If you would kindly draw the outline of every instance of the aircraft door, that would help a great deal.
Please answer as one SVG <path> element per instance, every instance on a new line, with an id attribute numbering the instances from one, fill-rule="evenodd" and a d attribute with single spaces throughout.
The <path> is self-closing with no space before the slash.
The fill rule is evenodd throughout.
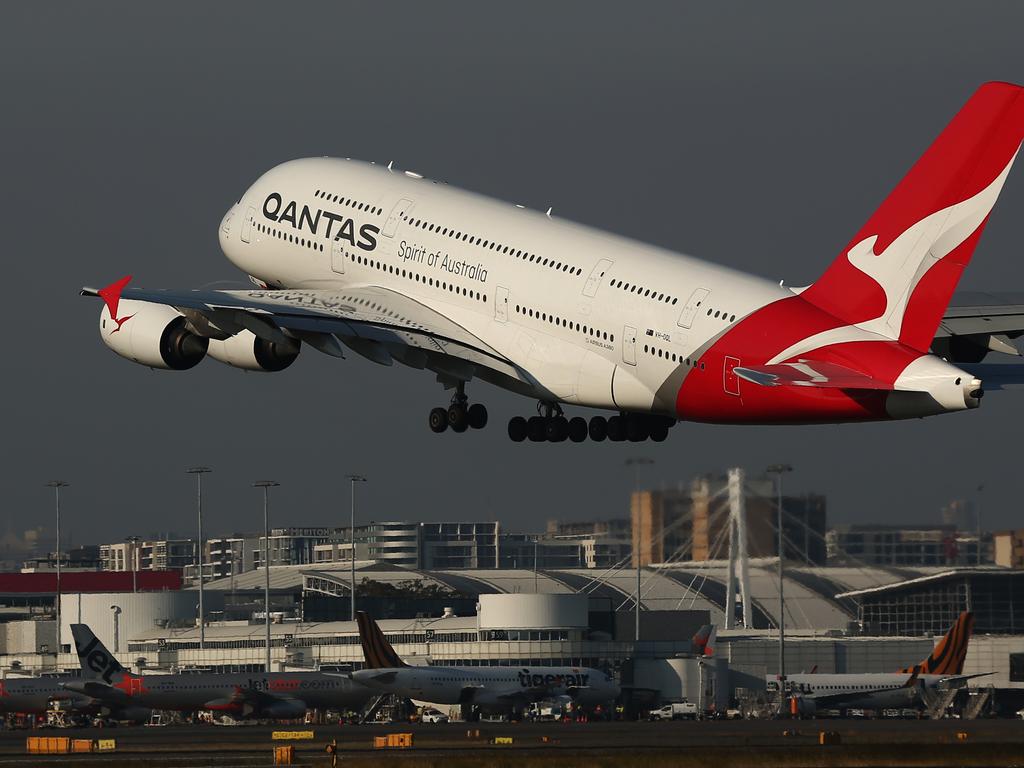
<path id="1" fill-rule="evenodd" d="M 636 366 L 636 343 L 637 331 L 635 327 L 625 325 L 623 333 L 623 348 L 622 350 L 623 362 L 632 365 Z"/>
<path id="2" fill-rule="evenodd" d="M 736 396 L 740 396 L 739 383 L 739 378 L 735 372 L 735 368 L 740 366 L 740 361 L 737 357 L 727 356 L 724 358 L 723 377 L 723 386 L 725 393 Z"/>
<path id="3" fill-rule="evenodd" d="M 607 259 L 600 259 L 592 270 L 585 284 L 582 294 L 590 298 L 595 296 L 600 283 L 608 269 L 612 266 L 613 262 Z"/>
<path id="4" fill-rule="evenodd" d="M 345 274 L 345 269 L 344 263 L 346 255 L 343 244 L 339 241 L 332 241 L 331 260 L 331 267 L 334 272 L 340 274 Z"/>
<path id="5" fill-rule="evenodd" d="M 256 209 L 253 207 L 249 207 L 242 224 L 241 233 L 241 241 L 245 243 L 250 243 L 253 224 L 256 216 Z"/>
<path id="6" fill-rule="evenodd" d="M 506 323 L 508 319 L 509 288 L 497 285 L 495 299 L 495 321 L 502 323 Z"/>
<path id="7" fill-rule="evenodd" d="M 381 232 L 382 236 L 393 237 L 397 229 L 398 224 L 404 214 L 411 210 L 413 202 L 406 198 L 402 198 L 395 204 L 390 213 Z"/>
<path id="8" fill-rule="evenodd" d="M 697 288 L 692 293 L 686 303 L 677 322 L 680 327 L 690 328 L 697 312 L 709 295 L 710 291 L 704 288 Z"/>

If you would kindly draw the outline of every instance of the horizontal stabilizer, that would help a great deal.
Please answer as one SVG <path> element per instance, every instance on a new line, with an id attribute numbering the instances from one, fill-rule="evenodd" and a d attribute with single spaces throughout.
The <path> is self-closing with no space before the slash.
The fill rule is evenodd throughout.
<path id="1" fill-rule="evenodd" d="M 980 363 L 982 364 L 958 364 L 962 369 L 983 382 L 985 391 L 1014 390 L 1024 389 L 1024 365 L 1018 364 Z"/>
<path id="2" fill-rule="evenodd" d="M 736 376 L 761 386 L 791 386 L 844 389 L 891 390 L 891 386 L 870 376 L 834 363 L 805 360 L 798 360 L 793 362 L 758 366 L 737 367 L 733 370 Z"/>

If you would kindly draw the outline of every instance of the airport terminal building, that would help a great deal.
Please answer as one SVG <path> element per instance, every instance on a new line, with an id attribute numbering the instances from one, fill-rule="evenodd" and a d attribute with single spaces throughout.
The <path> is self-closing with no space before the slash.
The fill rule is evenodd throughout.
<path id="1" fill-rule="evenodd" d="M 720 703 L 763 692 L 766 676 L 778 674 L 776 560 L 750 560 L 750 627 L 737 616 L 736 629 L 720 629 L 713 665 L 693 657 L 690 639 L 701 624 L 726 625 L 727 563 L 717 561 L 643 568 L 639 642 L 635 635 L 636 572 L 628 569 L 602 574 L 590 569 L 471 569 L 423 571 L 370 561 L 356 563 L 357 607 L 375 617 L 398 652 L 411 664 L 542 666 L 585 664 L 617 673 L 629 695 L 653 701 L 701 695 Z M 1016 618 L 1023 615 L 1021 572 L 998 568 L 803 568 L 786 569 L 786 660 L 789 671 L 852 672 L 891 672 L 922 660 L 962 610 L 974 610 L 977 629 L 969 648 L 965 672 L 992 672 L 970 684 L 1024 693 L 1024 636 Z M 88 624 L 125 664 L 152 672 L 183 670 L 253 671 L 263 669 L 265 655 L 263 615 L 264 571 L 258 570 L 208 582 L 204 590 L 208 623 L 202 648 L 196 623 L 197 589 L 180 590 L 180 599 L 159 593 L 131 595 L 104 593 L 62 596 L 63 637 L 70 637 L 66 625 L 79 619 Z M 356 627 L 348 617 L 351 577 L 347 563 L 271 567 L 272 666 L 276 669 L 358 669 L 363 662 Z M 78 663 L 66 641 L 56 666 L 73 670 Z M 38 656 L 22 665 L 55 663 Z M 116 622 L 110 607 L 121 606 Z"/>

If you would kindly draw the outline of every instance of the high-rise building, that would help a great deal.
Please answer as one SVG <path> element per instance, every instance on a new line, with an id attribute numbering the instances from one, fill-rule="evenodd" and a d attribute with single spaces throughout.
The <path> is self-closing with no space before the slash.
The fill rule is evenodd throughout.
<path id="1" fill-rule="evenodd" d="M 680 561 L 725 559 L 728 555 L 728 478 L 724 476 L 703 475 L 695 478 L 686 486 L 673 489 L 639 491 L 632 494 L 631 504 L 634 567 L 638 557 L 642 565 Z M 824 496 L 808 494 L 783 497 L 783 554 L 786 559 L 817 565 L 825 564 L 826 501 Z M 745 504 L 748 553 L 750 557 L 776 557 L 778 552 L 775 481 L 768 477 L 750 477 L 746 483 Z"/>
<path id="2" fill-rule="evenodd" d="M 960 533 L 955 524 L 933 525 L 899 525 L 857 524 L 837 526 L 827 533 L 829 564 L 893 566 L 918 566 L 973 565 L 991 563 L 993 538 L 986 534 L 981 537 L 981 555 L 979 559 L 979 541 L 976 533 Z"/>
<path id="3" fill-rule="evenodd" d="M 1015 529 L 995 532 L 993 536 L 994 561 L 996 565 L 1016 569 L 1024 568 L 1024 529 Z"/>

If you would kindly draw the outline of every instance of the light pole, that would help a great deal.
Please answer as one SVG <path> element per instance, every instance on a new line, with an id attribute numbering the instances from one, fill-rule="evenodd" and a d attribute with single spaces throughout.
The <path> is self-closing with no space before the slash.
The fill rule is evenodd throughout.
<path id="1" fill-rule="evenodd" d="M 130 559 L 130 564 L 132 576 L 133 593 L 137 593 L 137 573 L 138 543 L 141 537 L 135 536 L 130 536 L 125 538 L 126 543 L 130 544 L 128 552 Z"/>
<path id="2" fill-rule="evenodd" d="M 633 468 L 633 492 L 632 496 L 636 498 L 637 505 L 636 510 L 636 536 L 634 557 L 636 562 L 635 628 L 635 643 L 639 643 L 640 639 L 641 582 L 641 554 L 640 547 L 642 530 L 640 516 L 639 481 L 640 466 L 649 466 L 655 463 L 653 459 L 646 457 L 632 457 L 625 460 L 625 466 Z"/>
<path id="3" fill-rule="evenodd" d="M 67 487 L 71 484 L 64 481 L 54 480 L 44 484 L 54 489 L 55 495 L 56 529 L 56 609 L 55 613 L 57 625 L 57 651 L 58 657 L 62 650 L 61 637 L 61 554 L 60 517 L 60 488 Z"/>
<path id="4" fill-rule="evenodd" d="M 265 624 L 265 669 L 266 673 L 271 673 L 271 640 L 270 617 L 270 571 L 269 552 L 270 548 L 269 535 L 269 488 L 280 486 L 280 483 L 270 480 L 257 481 L 253 486 L 263 489 L 264 533 L 264 542 L 263 562 L 265 577 L 265 598 L 264 602 Z"/>
<path id="5" fill-rule="evenodd" d="M 199 646 L 202 651 L 205 645 L 204 582 L 203 564 L 205 548 L 202 520 L 202 475 L 211 472 L 210 468 L 202 466 L 187 468 L 186 473 L 195 475 L 197 484 L 197 509 L 198 531 L 198 555 L 197 560 L 199 572 L 199 615 L 200 635 Z"/>
<path id="6" fill-rule="evenodd" d="M 346 476 L 350 483 L 350 511 L 351 515 L 350 524 L 350 542 L 351 546 L 350 573 L 350 620 L 355 621 L 356 601 L 356 573 L 355 518 L 355 486 L 357 482 L 367 482 L 367 477 L 356 474 L 351 474 Z"/>
<path id="7" fill-rule="evenodd" d="M 773 464 L 766 468 L 766 472 L 776 476 L 777 505 L 778 579 L 779 605 L 779 662 L 779 708 L 780 716 L 784 711 L 785 666 L 784 651 L 784 627 L 785 621 L 784 612 L 783 577 L 784 572 L 783 559 L 783 496 L 782 481 L 784 473 L 793 472 L 793 466 L 786 464 Z"/>

